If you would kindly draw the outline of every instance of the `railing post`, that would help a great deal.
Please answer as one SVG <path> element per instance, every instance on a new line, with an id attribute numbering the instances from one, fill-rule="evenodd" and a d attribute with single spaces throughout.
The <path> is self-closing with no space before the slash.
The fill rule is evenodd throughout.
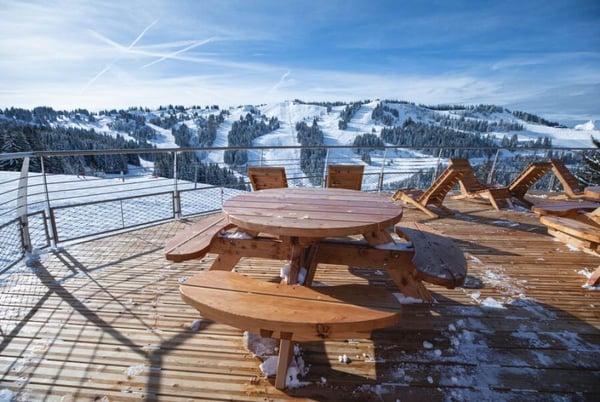
<path id="1" fill-rule="evenodd" d="M 383 159 L 380 173 L 378 181 L 377 190 L 378 193 L 382 191 L 383 186 L 384 174 L 384 170 L 386 162 L 387 156 L 387 147 L 384 151 Z"/>
<path id="2" fill-rule="evenodd" d="M 487 182 L 487 184 L 491 184 L 493 181 L 496 166 L 500 151 L 500 148 L 498 148 L 496 152 L 492 166 L 488 175 Z"/>
<path id="3" fill-rule="evenodd" d="M 120 210 L 121 216 L 122 228 L 125 228 L 124 210 L 123 205 L 123 200 L 120 200 L 119 205 L 120 203 Z"/>
<path id="4" fill-rule="evenodd" d="M 326 148 L 326 154 L 323 168 L 322 177 L 322 187 L 326 187 L 327 170 L 329 154 L 329 148 Z"/>
<path id="5" fill-rule="evenodd" d="M 180 194 L 178 189 L 178 185 L 177 170 L 178 172 L 177 159 L 178 153 L 174 151 L 173 156 L 174 157 L 173 164 L 173 170 L 174 168 L 173 175 L 174 182 L 173 199 L 173 211 L 175 219 L 181 219 L 181 207 Z"/>
<path id="6" fill-rule="evenodd" d="M 443 148 L 440 148 L 439 153 L 438 151 L 438 156 L 434 170 L 433 178 L 432 179 L 432 183 L 435 182 L 436 179 L 438 175 L 438 172 L 441 161 L 442 154 L 443 152 Z"/>
<path id="7" fill-rule="evenodd" d="M 54 216 L 50 203 L 49 193 L 47 179 L 45 169 L 43 155 L 40 158 L 42 178 L 45 197 L 46 207 L 46 225 L 49 229 L 47 231 L 49 238 L 49 243 L 51 248 L 54 249 L 56 248 L 58 233 Z"/>
<path id="8" fill-rule="evenodd" d="M 24 157 L 19 182 L 17 197 L 17 211 L 20 221 L 20 230 L 22 242 L 22 246 L 25 251 L 29 253 L 32 251 L 32 247 L 29 229 L 27 212 L 28 196 L 27 191 L 28 183 L 29 157 Z"/>

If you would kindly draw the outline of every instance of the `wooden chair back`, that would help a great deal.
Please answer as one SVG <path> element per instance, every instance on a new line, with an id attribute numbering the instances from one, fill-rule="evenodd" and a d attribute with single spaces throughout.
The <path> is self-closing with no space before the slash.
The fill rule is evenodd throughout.
<path id="1" fill-rule="evenodd" d="M 443 171 L 425 191 L 419 198 L 419 202 L 423 205 L 431 204 L 440 207 L 442 204 L 444 199 L 448 193 L 464 176 L 465 171 L 461 169 L 458 169 L 451 165 Z"/>
<path id="2" fill-rule="evenodd" d="M 481 183 L 479 179 L 476 176 L 475 172 L 468 159 L 458 158 L 450 158 L 450 167 L 456 170 L 463 170 L 463 175 L 459 182 L 462 194 L 466 195 L 476 193 L 480 191 L 487 190 L 488 188 L 485 184 Z"/>
<path id="3" fill-rule="evenodd" d="M 517 177 L 508 185 L 508 189 L 514 198 L 522 199 L 533 184 L 539 180 L 550 171 L 553 165 L 549 162 L 532 162 L 523 169 Z"/>
<path id="4" fill-rule="evenodd" d="M 364 165 L 328 165 L 327 181 L 326 183 L 327 187 L 334 188 L 342 188 L 361 191 L 364 169 Z"/>
<path id="5" fill-rule="evenodd" d="M 558 159 L 551 159 L 550 162 L 552 166 L 552 171 L 562 184 L 564 191 L 568 196 L 575 197 L 581 196 L 585 190 L 580 185 L 577 180 L 575 176 L 571 173 L 562 160 Z"/>
<path id="6" fill-rule="evenodd" d="M 288 187 L 286 175 L 284 167 L 261 167 L 253 166 L 247 168 L 247 174 L 250 180 L 253 191 L 274 188 L 284 188 Z"/>
<path id="7" fill-rule="evenodd" d="M 599 207 L 594 210 L 586 214 L 588 218 L 595 222 L 596 224 L 600 225 L 600 207 Z"/>

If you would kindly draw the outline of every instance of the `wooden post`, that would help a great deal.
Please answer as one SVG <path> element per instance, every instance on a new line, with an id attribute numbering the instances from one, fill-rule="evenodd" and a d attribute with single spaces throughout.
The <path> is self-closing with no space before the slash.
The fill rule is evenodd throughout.
<path id="1" fill-rule="evenodd" d="M 281 390 L 285 388 L 287 376 L 287 370 L 289 366 L 293 352 L 292 333 L 282 332 L 280 342 L 278 362 L 275 383 L 275 387 Z"/>

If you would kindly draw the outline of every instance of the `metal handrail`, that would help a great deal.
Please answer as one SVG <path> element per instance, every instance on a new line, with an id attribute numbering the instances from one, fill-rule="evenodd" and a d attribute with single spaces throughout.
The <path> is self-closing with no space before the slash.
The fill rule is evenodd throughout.
<path id="1" fill-rule="evenodd" d="M 305 146 L 214 147 L 167 148 L 155 149 L 32 151 L 0 155 L 0 160 L 39 158 L 42 172 L 31 174 L 25 196 L 18 196 L 15 186 L 20 180 L 11 176 L 0 182 L 0 199 L 4 199 L 0 208 L 0 249 L 6 248 L 4 243 L 17 241 L 13 232 L 17 226 L 21 232 L 20 238 L 22 253 L 30 252 L 32 245 L 49 245 L 54 247 L 58 241 L 68 241 L 118 230 L 126 230 L 179 217 L 212 212 L 219 209 L 223 201 L 243 189 L 233 187 L 208 185 L 182 180 L 177 177 L 177 156 L 184 153 L 211 152 L 238 150 L 250 151 L 257 160 L 249 160 L 249 164 L 276 164 L 293 170 L 288 176 L 288 181 L 293 185 L 311 185 L 310 180 L 322 181 L 325 177 L 325 171 L 312 177 L 296 168 L 299 164 L 297 158 L 264 161 L 265 152 L 311 149 L 327 150 L 325 164 L 336 164 L 345 162 L 330 152 L 336 150 L 354 150 L 368 148 L 364 146 Z M 530 159 L 542 158 L 546 153 L 579 155 L 587 151 L 599 151 L 595 148 L 542 148 L 456 147 L 443 146 L 417 147 L 380 146 L 376 148 L 379 166 L 365 171 L 364 178 L 368 191 L 381 191 L 390 190 L 407 178 L 416 177 L 411 186 L 426 188 L 442 169 L 443 156 L 455 151 L 484 151 L 490 163 L 485 173 L 487 182 L 493 180 L 497 169 L 502 163 L 501 153 L 527 153 Z M 173 170 L 170 178 L 157 178 L 161 182 L 138 183 L 132 196 L 132 177 L 127 176 L 127 183 L 113 180 L 119 175 L 103 179 L 95 177 L 94 194 L 85 193 L 79 186 L 79 179 L 67 180 L 61 182 L 51 181 L 57 176 L 44 171 L 44 158 L 101 155 L 170 154 L 173 158 Z M 95 218 L 85 215 L 92 210 L 109 214 L 99 219 L 108 221 L 118 215 L 121 223 L 96 229 L 88 220 Z M 154 206 L 146 219 L 135 219 L 125 216 L 127 208 L 135 210 L 142 199 Z M 38 234 L 47 238 L 28 240 L 30 236 L 27 217 L 40 212 L 44 228 L 37 230 Z M 418 152 L 431 151 L 422 157 L 423 164 L 413 158 L 412 166 L 401 166 L 394 162 L 402 158 L 398 150 Z M 68 227 L 68 223 L 77 219 L 80 214 L 89 222 L 79 223 L 80 229 Z M 244 166 L 237 166 L 237 175 L 244 177 Z M 5 258 L 0 254 L 0 270 Z M 73 188 L 66 191 L 63 187 L 71 184 Z M 244 179 L 244 184 L 250 189 L 248 181 Z M 233 168 L 224 164 L 218 164 L 222 167 Z M 545 185 L 552 187 L 554 181 Z M 120 208 L 117 213 L 112 208 Z"/>

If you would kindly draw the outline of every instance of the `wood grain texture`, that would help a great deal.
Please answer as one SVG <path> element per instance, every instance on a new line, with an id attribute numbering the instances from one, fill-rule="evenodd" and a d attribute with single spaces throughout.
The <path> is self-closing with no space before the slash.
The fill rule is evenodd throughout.
<path id="1" fill-rule="evenodd" d="M 402 218 L 402 207 L 391 203 L 389 196 L 380 195 L 344 189 L 302 188 L 291 188 L 289 189 L 270 189 L 236 196 L 224 202 L 223 211 L 230 222 L 243 229 L 276 235 L 319 238 L 351 235 L 387 229 Z"/>

